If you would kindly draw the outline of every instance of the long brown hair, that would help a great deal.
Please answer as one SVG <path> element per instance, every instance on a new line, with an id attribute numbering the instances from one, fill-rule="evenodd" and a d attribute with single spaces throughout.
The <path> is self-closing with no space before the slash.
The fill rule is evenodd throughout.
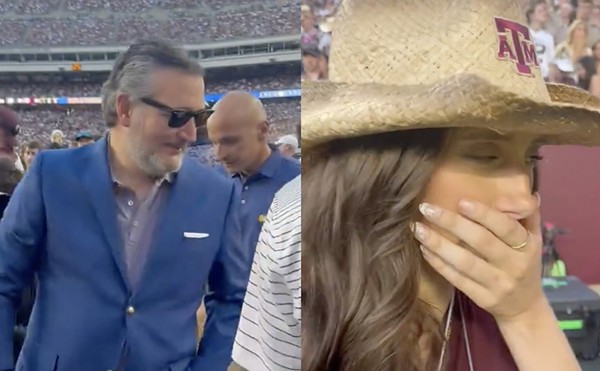
<path id="1" fill-rule="evenodd" d="M 417 207 L 446 142 L 448 130 L 428 129 L 385 134 L 337 141 L 307 152 L 303 161 L 302 198 L 302 242 L 303 246 L 302 293 L 303 326 L 302 333 L 302 362 L 304 371 L 418 371 L 435 369 L 438 359 L 434 356 L 422 358 L 423 353 L 440 354 L 442 343 L 439 321 L 435 320 L 430 307 L 418 299 L 419 280 L 423 264 L 421 254 L 409 227 L 411 222 L 418 219 Z M 430 334 L 425 347 L 421 340 L 423 333 Z"/>

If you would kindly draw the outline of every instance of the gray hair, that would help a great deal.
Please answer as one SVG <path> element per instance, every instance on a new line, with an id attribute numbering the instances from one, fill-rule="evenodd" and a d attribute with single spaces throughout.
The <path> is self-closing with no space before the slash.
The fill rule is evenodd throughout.
<path id="1" fill-rule="evenodd" d="M 116 99 L 118 93 L 127 94 L 133 102 L 151 94 L 149 83 L 149 75 L 158 68 L 170 68 L 180 70 L 193 75 L 203 75 L 203 69 L 197 62 L 189 58 L 186 51 L 166 41 L 155 39 L 157 40 L 142 40 L 131 45 L 127 51 L 119 55 L 107 80 L 103 85 L 101 90 L 102 100 L 101 104 L 103 117 L 108 127 L 113 127 L 117 122 Z"/>

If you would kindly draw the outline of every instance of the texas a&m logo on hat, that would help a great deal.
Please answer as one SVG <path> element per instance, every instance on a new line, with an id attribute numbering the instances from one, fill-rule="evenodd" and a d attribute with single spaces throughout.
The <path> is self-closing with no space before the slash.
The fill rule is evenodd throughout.
<path id="1" fill-rule="evenodd" d="M 527 76 L 533 76 L 532 67 L 539 68 L 539 64 L 536 57 L 535 46 L 532 40 L 530 32 L 528 27 L 507 19 L 496 17 L 494 18 L 497 32 L 498 40 L 497 58 L 501 60 L 512 61 L 515 65 L 516 69 L 519 74 Z"/>

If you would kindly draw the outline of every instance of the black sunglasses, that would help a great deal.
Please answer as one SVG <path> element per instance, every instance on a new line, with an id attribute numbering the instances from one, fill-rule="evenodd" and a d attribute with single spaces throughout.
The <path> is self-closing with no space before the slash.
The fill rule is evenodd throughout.
<path id="1" fill-rule="evenodd" d="M 209 117 L 213 114 L 214 110 L 206 108 L 196 111 L 177 110 L 165 105 L 150 98 L 142 98 L 139 100 L 148 105 L 163 111 L 169 112 L 171 115 L 168 122 L 169 127 L 174 128 L 179 128 L 185 125 L 193 117 L 196 128 L 204 127 L 206 124 Z"/>

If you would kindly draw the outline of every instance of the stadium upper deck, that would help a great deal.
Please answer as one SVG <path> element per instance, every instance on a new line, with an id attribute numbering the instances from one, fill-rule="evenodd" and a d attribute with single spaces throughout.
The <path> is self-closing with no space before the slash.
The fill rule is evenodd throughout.
<path id="1" fill-rule="evenodd" d="M 227 40 L 243 39 L 282 35 L 298 34 L 298 21 L 300 17 L 300 4 L 295 2 L 276 0 L 201 0 L 44 0 L 0 1 L 0 4 L 0 47 L 53 46 L 93 46 L 126 44 L 137 38 L 146 37 L 150 35 L 162 37 L 179 43 L 198 44 Z"/>

